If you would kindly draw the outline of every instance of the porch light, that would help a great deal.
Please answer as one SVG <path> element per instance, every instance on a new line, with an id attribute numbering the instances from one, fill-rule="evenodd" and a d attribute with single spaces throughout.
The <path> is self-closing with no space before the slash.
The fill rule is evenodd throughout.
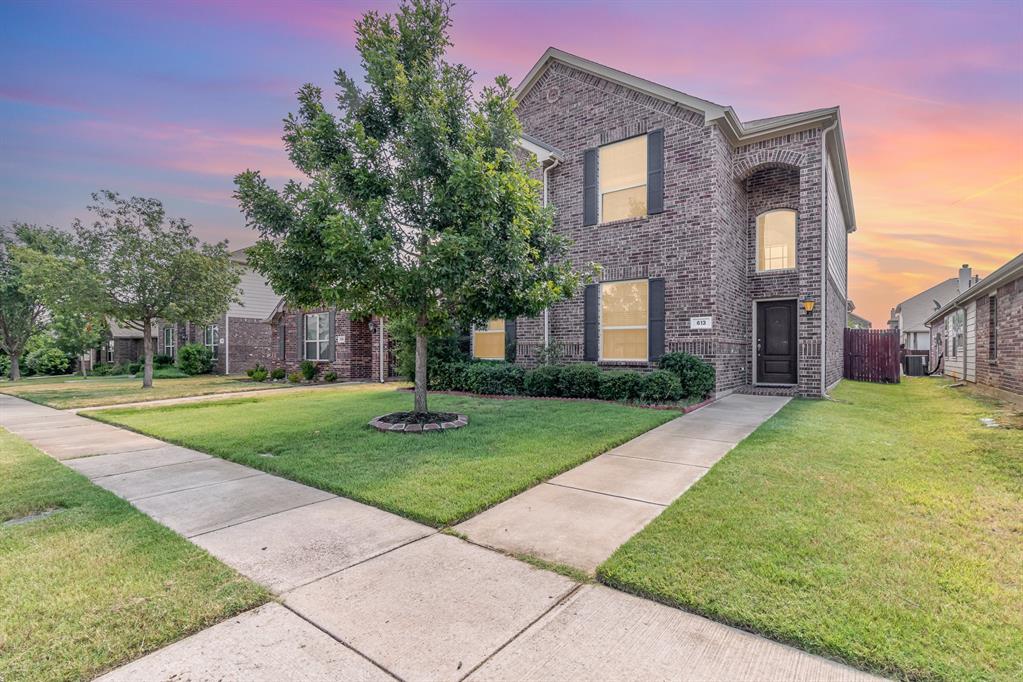
<path id="1" fill-rule="evenodd" d="M 803 306 L 804 310 L 807 315 L 811 314 L 815 306 L 815 301 L 811 300 L 803 300 Z"/>

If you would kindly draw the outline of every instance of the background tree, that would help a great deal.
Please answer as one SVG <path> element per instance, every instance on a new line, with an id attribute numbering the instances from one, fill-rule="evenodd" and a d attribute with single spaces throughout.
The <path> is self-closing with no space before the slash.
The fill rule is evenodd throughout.
<path id="1" fill-rule="evenodd" d="M 22 223 L 16 223 L 0 233 L 0 347 L 10 358 L 9 376 L 13 382 L 21 378 L 20 359 L 28 340 L 42 328 L 46 319 L 46 307 L 39 291 L 31 287 L 26 277 L 28 265 L 34 254 L 44 255 L 68 245 L 69 237 L 53 228 L 44 228 Z"/>
<path id="2" fill-rule="evenodd" d="M 262 234 L 249 259 L 290 302 L 299 306 L 334 305 L 357 315 L 377 314 L 414 327 L 416 340 L 415 412 L 427 412 L 426 352 L 428 339 L 446 333 L 453 324 L 480 324 L 491 318 L 534 314 L 574 291 L 579 279 L 564 259 L 566 243 L 554 233 L 551 213 L 541 205 L 539 187 L 516 158 L 514 146 L 520 132 L 512 89 L 504 76 L 474 96 L 471 70 L 444 61 L 450 23 L 448 2 L 418 0 L 403 3 L 395 16 L 370 11 L 356 22 L 357 45 L 365 72 L 366 89 L 362 91 L 344 71 L 337 72 L 339 114 L 326 111 L 320 89 L 308 83 L 299 91 L 299 112 L 286 118 L 284 142 L 294 165 L 309 178 L 309 183 L 290 182 L 281 192 L 271 188 L 258 172 L 247 171 L 236 178 L 236 195 L 249 222 Z"/>
<path id="3" fill-rule="evenodd" d="M 75 229 L 79 254 L 88 268 L 97 294 L 91 306 L 92 312 L 113 318 L 122 325 L 142 331 L 144 354 L 143 388 L 152 387 L 153 357 L 152 329 L 155 321 L 209 323 L 225 313 L 230 303 L 237 298 L 240 275 L 238 266 L 230 260 L 225 241 L 214 245 L 202 243 L 191 234 L 191 226 L 183 219 L 167 220 L 162 203 L 155 199 L 135 197 L 125 200 L 109 190 L 92 195 L 96 204 L 89 207 L 96 219 L 90 226 L 76 220 Z"/>
<path id="4" fill-rule="evenodd" d="M 104 316 L 87 311 L 79 310 L 72 308 L 63 308 L 53 312 L 50 326 L 54 334 L 56 346 L 71 357 L 78 359 L 78 368 L 83 377 L 87 375 L 85 363 L 81 359 L 83 354 L 99 345 L 106 327 Z"/>

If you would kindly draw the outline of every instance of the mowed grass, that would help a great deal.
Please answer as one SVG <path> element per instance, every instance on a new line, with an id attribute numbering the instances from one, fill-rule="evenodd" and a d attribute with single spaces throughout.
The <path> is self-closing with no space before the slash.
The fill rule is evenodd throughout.
<path id="1" fill-rule="evenodd" d="M 47 510 L 60 510 L 49 517 L 17 525 L 0 525 L 0 680 L 41 680 L 90 679 L 99 673 L 268 600 L 268 593 L 171 531 L 154 522 L 122 500 L 36 450 L 26 442 L 0 429 L 0 523 Z"/>
<path id="2" fill-rule="evenodd" d="M 1023 430 L 985 428 L 978 419 L 996 412 L 992 405 L 969 398 L 937 379 L 908 379 L 898 386 L 844 382 L 833 392 L 837 401 L 794 401 L 718 463 L 704 478 L 599 568 L 598 579 L 613 586 L 690 610 L 882 673 L 906 679 L 1023 680 Z"/>
<path id="3" fill-rule="evenodd" d="M 142 389 L 142 378 L 122 377 L 94 377 L 87 378 L 68 376 L 38 378 L 32 377 L 13 382 L 0 382 L 0 393 L 5 393 L 58 409 L 65 409 L 100 406 L 239 391 L 247 391 L 280 388 L 287 384 L 257 383 L 238 376 L 202 375 L 183 378 L 154 378 L 152 389 Z"/>
<path id="4" fill-rule="evenodd" d="M 466 413 L 470 426 L 459 430 L 421 434 L 381 433 L 367 425 L 369 420 L 385 413 L 412 409 L 412 395 L 389 386 L 353 386 L 338 390 L 274 395 L 164 407 L 103 410 L 91 416 L 374 505 L 435 526 L 453 524 L 679 415 L 675 412 L 645 409 L 616 404 L 522 399 L 506 400 L 430 395 L 430 410 Z"/>

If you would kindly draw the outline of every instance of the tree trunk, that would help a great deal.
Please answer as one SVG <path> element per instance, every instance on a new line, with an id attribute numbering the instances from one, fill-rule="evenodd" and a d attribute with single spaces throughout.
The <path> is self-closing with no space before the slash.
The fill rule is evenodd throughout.
<path id="1" fill-rule="evenodd" d="M 21 378 L 19 359 L 20 353 L 11 353 L 10 358 L 11 363 L 10 366 L 9 374 L 11 382 L 17 381 Z"/>
<path id="2" fill-rule="evenodd" d="M 78 360 L 79 366 L 80 371 L 83 378 L 87 378 L 86 363 L 82 355 L 80 355 Z"/>
<path id="3" fill-rule="evenodd" d="M 427 338 L 421 328 L 417 330 L 415 352 L 414 412 L 418 413 L 424 413 L 428 412 L 427 403 Z"/>
<path id="4" fill-rule="evenodd" d="M 153 374 L 153 348 L 151 330 L 152 320 L 146 318 L 143 322 L 143 345 L 144 357 L 143 388 L 152 388 Z"/>

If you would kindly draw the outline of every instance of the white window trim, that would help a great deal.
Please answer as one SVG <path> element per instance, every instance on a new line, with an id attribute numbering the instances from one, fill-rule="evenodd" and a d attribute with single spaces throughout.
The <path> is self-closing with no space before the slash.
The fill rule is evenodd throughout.
<path id="1" fill-rule="evenodd" d="M 598 195 L 597 210 L 598 214 L 597 219 L 597 225 L 605 224 L 603 217 L 603 197 L 605 193 L 610 193 L 640 187 L 647 187 L 649 180 L 649 173 L 644 169 L 644 179 L 642 183 L 630 185 L 617 186 L 604 191 L 601 186 L 601 175 L 600 150 L 614 145 L 630 141 L 639 137 L 647 138 L 649 133 L 645 133 L 637 135 L 601 145 L 597 149 L 597 187 Z M 637 220 L 644 216 L 633 216 L 608 222 L 617 222 L 625 220 Z"/>
<path id="2" fill-rule="evenodd" d="M 756 274 L 768 274 L 792 272 L 797 271 L 799 263 L 798 258 L 799 216 L 799 211 L 791 208 L 782 207 L 762 211 L 756 216 L 754 224 L 755 238 L 755 270 Z M 794 266 L 783 268 L 764 269 L 761 259 L 761 237 L 759 225 L 760 217 L 767 214 L 782 211 L 786 211 L 794 214 L 793 260 Z"/>
<path id="3" fill-rule="evenodd" d="M 219 352 L 218 348 L 220 339 L 219 326 L 217 323 L 212 325 L 206 325 L 203 329 L 203 345 L 207 347 L 210 351 L 213 359 L 218 359 Z M 209 337 L 209 341 L 207 341 L 207 336 Z"/>
<path id="4" fill-rule="evenodd" d="M 107 344 L 106 353 L 106 363 L 112 363 L 113 361 L 115 350 L 115 341 L 112 339 L 110 339 Z"/>
<path id="5" fill-rule="evenodd" d="M 506 355 L 504 354 L 498 357 L 487 357 L 476 355 L 476 334 L 499 334 L 503 336 L 506 341 L 507 322 L 505 322 L 505 328 L 498 330 L 491 330 L 487 328 L 474 328 L 472 338 L 472 358 L 480 360 L 506 360 Z M 506 343 L 502 343 L 500 347 L 505 348 Z"/>
<path id="6" fill-rule="evenodd" d="M 175 355 L 176 347 L 176 327 L 164 327 L 164 355 L 167 355 L 173 358 L 177 356 Z M 169 334 L 170 341 L 168 344 L 168 332 Z"/>
<path id="7" fill-rule="evenodd" d="M 303 314 L 302 320 L 303 328 L 303 345 L 302 354 L 303 360 L 315 362 L 330 362 L 330 357 L 329 346 L 332 341 L 330 337 L 329 328 L 329 312 L 321 312 L 319 313 L 309 313 Z M 328 346 L 325 357 L 319 357 L 320 353 L 319 344 L 322 339 L 320 339 L 321 325 L 320 326 L 321 319 L 326 321 L 326 339 Z M 317 320 L 317 335 L 314 339 L 309 337 L 309 327 L 308 322 L 311 317 Z M 309 357 L 308 351 L 310 343 L 316 343 L 316 357 Z"/>
<path id="8" fill-rule="evenodd" d="M 649 322 L 650 318 L 649 293 L 649 279 L 614 280 L 598 283 L 598 362 L 618 363 L 635 362 L 649 362 Z M 603 321 L 603 288 L 605 284 L 622 284 L 641 281 L 647 282 L 647 325 L 622 325 L 605 327 Z M 605 329 L 610 330 L 630 330 L 643 329 L 647 331 L 647 352 L 643 358 L 612 358 L 608 359 L 604 357 L 603 338 Z"/>

